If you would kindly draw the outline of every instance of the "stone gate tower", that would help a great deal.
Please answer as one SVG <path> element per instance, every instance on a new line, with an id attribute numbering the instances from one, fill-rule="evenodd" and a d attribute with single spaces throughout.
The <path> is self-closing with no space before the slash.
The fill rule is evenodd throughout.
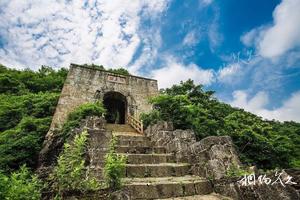
<path id="1" fill-rule="evenodd" d="M 73 64 L 71 64 L 66 80 L 64 84 L 52 122 L 50 130 L 54 128 L 57 128 L 62 126 L 68 115 L 76 107 L 84 103 L 90 102 L 94 102 L 98 100 L 103 101 L 104 105 L 108 111 L 107 113 L 118 113 L 118 121 L 114 121 L 114 123 L 126 123 L 126 119 L 128 115 L 135 116 L 137 119 L 142 112 L 147 112 L 151 110 L 151 106 L 148 102 L 148 98 L 158 94 L 158 88 L 156 80 L 130 75 L 126 76 L 99 69 Z M 107 115 L 107 121 L 112 122 L 114 116 Z"/>

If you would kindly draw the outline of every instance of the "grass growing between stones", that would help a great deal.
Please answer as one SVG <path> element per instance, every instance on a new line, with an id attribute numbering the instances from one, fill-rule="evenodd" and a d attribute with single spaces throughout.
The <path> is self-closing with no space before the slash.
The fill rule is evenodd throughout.
<path id="1" fill-rule="evenodd" d="M 232 178 L 233 177 L 239 177 L 250 174 L 250 172 L 249 171 L 238 167 L 234 165 L 231 165 L 229 169 L 226 172 L 226 177 Z"/>

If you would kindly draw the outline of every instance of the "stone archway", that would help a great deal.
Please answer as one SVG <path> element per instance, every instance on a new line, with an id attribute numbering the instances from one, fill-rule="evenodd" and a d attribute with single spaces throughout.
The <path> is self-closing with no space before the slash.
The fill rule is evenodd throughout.
<path id="1" fill-rule="evenodd" d="M 107 122 L 107 123 L 124 124 L 126 123 L 127 111 L 128 107 L 128 103 L 126 97 L 122 94 L 118 92 L 112 91 L 108 91 L 110 92 L 105 93 L 103 97 L 103 104 L 107 111 L 105 118 Z"/>

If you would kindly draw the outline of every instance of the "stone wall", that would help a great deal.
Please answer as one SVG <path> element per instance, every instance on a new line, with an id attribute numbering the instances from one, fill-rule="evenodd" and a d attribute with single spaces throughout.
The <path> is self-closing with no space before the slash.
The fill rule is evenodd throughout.
<path id="1" fill-rule="evenodd" d="M 242 185 L 237 182 L 242 178 L 228 178 L 226 179 L 214 180 L 213 182 L 214 190 L 215 192 L 225 196 L 231 197 L 232 199 L 241 200 L 254 200 L 252 199 L 259 200 L 300 200 L 300 195 L 298 191 L 292 185 L 288 185 L 283 186 L 279 183 L 273 184 L 262 184 L 258 182 L 260 181 L 255 181 L 255 184 L 247 185 Z M 272 177 L 269 173 L 267 177 Z"/>
<path id="2" fill-rule="evenodd" d="M 192 174 L 204 177 L 211 178 L 219 179 L 225 177 L 227 170 L 231 167 L 240 167 L 240 162 L 236 151 L 232 142 L 231 138 L 227 136 L 222 136 L 218 137 L 212 136 L 205 138 L 202 140 L 197 142 L 195 138 L 195 133 L 191 130 L 174 130 L 172 123 L 168 122 L 161 122 L 150 126 L 146 129 L 145 133 L 156 145 L 163 146 L 167 148 L 168 152 L 175 154 L 177 162 L 188 162 L 192 165 L 191 170 Z"/>
<path id="3" fill-rule="evenodd" d="M 88 139 L 88 143 L 87 154 L 89 163 L 88 164 L 87 168 L 89 171 L 89 176 L 97 178 L 99 180 L 104 180 L 104 173 L 105 157 L 109 150 L 109 145 L 112 138 L 112 132 L 108 130 L 102 129 L 104 128 L 96 128 L 88 128 L 87 130 L 89 135 Z"/>
<path id="4" fill-rule="evenodd" d="M 73 64 L 71 64 L 68 75 L 64 84 L 53 119 L 50 130 L 56 127 L 61 127 L 69 113 L 76 107 L 87 102 L 93 102 L 97 100 L 101 100 L 106 92 L 118 92 L 125 96 L 128 104 L 128 112 L 133 112 L 135 116 L 139 116 L 140 113 L 150 111 L 152 107 L 148 102 L 148 98 L 158 94 L 158 88 L 156 80 L 144 78 L 136 76 L 125 76 L 116 74 L 106 71 Z"/>
<path id="5" fill-rule="evenodd" d="M 102 117 L 90 116 L 85 119 L 81 121 L 80 126 L 71 130 L 69 134 L 70 136 L 65 140 L 61 137 L 51 137 L 51 140 L 45 141 L 45 144 L 39 156 L 39 166 L 37 170 L 39 177 L 45 180 L 48 180 L 49 175 L 57 163 L 57 159 L 59 155 L 62 151 L 64 143 L 73 139 L 76 135 L 82 133 L 85 129 L 88 133 L 88 142 L 85 157 L 87 173 L 90 177 L 96 177 L 101 183 L 104 179 L 103 171 L 105 162 L 105 156 L 109 149 L 109 144 L 112 138 L 112 132 L 104 128 L 105 121 Z M 53 199 L 55 195 L 51 190 L 51 186 L 43 189 L 43 199 Z M 103 193 L 103 191 L 99 191 L 99 195 L 98 193 L 94 194 L 98 197 L 93 199 L 107 199 Z M 87 195 L 87 199 L 91 199 L 88 194 L 84 194 Z M 98 198 L 103 194 L 104 198 Z M 70 194 L 71 196 L 74 194 Z"/>
<path id="6" fill-rule="evenodd" d="M 149 126 L 145 131 L 145 135 L 150 138 L 150 139 L 154 144 L 154 145 L 166 147 L 166 148 L 169 153 L 173 153 L 176 157 L 176 161 L 179 162 L 188 162 L 190 159 L 190 145 L 196 142 L 195 136 L 193 131 L 191 130 L 174 130 L 173 125 L 172 123 L 168 122 L 158 122 L 157 124 Z"/>
<path id="7" fill-rule="evenodd" d="M 193 161 L 192 172 L 197 175 L 215 179 L 219 179 L 225 177 L 227 172 L 231 168 L 240 168 L 241 164 L 231 138 L 228 136 L 210 136 L 205 138 L 198 142 L 194 143 L 190 145 L 190 154 Z"/>
<path id="8" fill-rule="evenodd" d="M 81 121 L 80 126 L 71 130 L 69 134 L 70 136 L 66 140 L 55 130 L 53 135 L 46 140 L 45 139 L 43 147 L 39 155 L 39 165 L 38 169 L 39 173 L 43 176 L 47 176 L 47 175 L 52 169 L 56 164 L 56 160 L 63 148 L 63 144 L 67 141 L 71 140 L 78 134 L 86 130 L 89 134 L 88 139 L 88 143 L 87 162 L 88 160 L 92 172 L 95 167 L 103 167 L 103 158 L 108 148 L 108 144 L 112 136 L 111 132 L 104 129 L 105 120 L 100 117 L 91 116 Z"/>
<path id="9" fill-rule="evenodd" d="M 189 162 L 191 165 L 191 174 L 201 176 L 210 179 L 213 186 L 214 192 L 237 200 L 251 200 L 255 199 L 262 200 L 295 200 L 300 199 L 299 188 L 299 184 L 295 185 L 287 185 L 284 187 L 279 184 L 270 185 L 264 184 L 260 184 L 243 186 L 237 182 L 242 178 L 240 177 L 231 178 L 227 176 L 227 171 L 232 167 L 241 168 L 242 166 L 235 148 L 234 144 L 229 136 L 210 136 L 205 138 L 200 141 L 196 141 L 194 133 L 192 130 L 174 130 L 172 123 L 168 122 L 160 122 L 154 125 L 150 125 L 145 131 L 146 136 L 148 136 L 154 144 L 166 147 L 169 153 L 174 153 L 178 162 Z M 287 172 L 291 177 L 297 177 L 293 181 L 298 183 L 300 174 L 299 170 L 287 170 Z"/>

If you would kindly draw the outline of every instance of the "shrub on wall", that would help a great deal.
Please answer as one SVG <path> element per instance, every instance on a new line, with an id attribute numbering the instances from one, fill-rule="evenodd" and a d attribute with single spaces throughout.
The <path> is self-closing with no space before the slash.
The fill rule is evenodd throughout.
<path id="1" fill-rule="evenodd" d="M 61 133 L 65 138 L 69 136 L 68 133 L 69 135 L 70 130 L 74 128 L 79 126 L 81 121 L 82 120 L 89 116 L 102 116 L 105 112 L 105 110 L 101 102 L 97 102 L 95 103 L 87 103 L 83 104 L 78 107 L 72 112 L 69 114 L 67 119 L 63 126 Z"/>

